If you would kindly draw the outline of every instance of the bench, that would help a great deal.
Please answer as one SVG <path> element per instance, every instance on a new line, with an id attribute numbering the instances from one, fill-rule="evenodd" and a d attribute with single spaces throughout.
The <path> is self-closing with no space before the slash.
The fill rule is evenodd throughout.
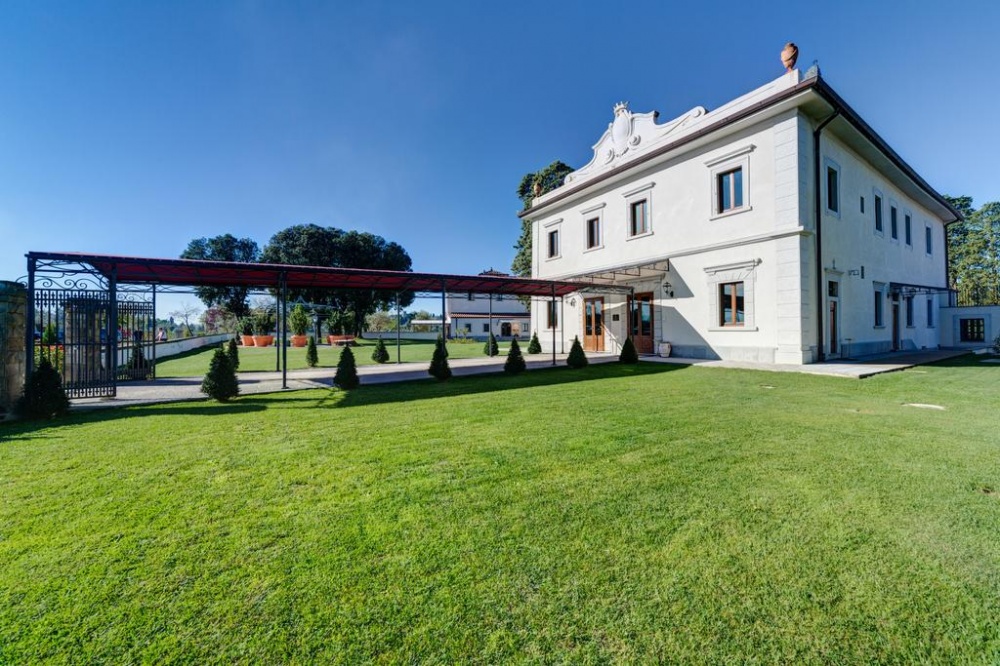
<path id="1" fill-rule="evenodd" d="M 355 346 L 355 336 L 351 335 L 328 335 L 328 343 L 332 346 Z"/>

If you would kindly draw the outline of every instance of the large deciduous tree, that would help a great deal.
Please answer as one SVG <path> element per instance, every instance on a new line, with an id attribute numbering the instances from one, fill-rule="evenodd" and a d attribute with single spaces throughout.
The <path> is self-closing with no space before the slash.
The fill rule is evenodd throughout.
<path id="1" fill-rule="evenodd" d="M 229 233 L 211 238 L 201 238 L 192 240 L 182 254 L 180 258 L 231 262 L 252 263 L 258 261 L 259 251 L 257 243 L 249 238 L 238 239 Z M 208 309 L 214 306 L 221 307 L 236 317 L 241 318 L 250 314 L 247 300 L 249 289 L 245 287 L 225 287 L 203 286 L 195 288 L 195 293 Z"/>
<path id="2" fill-rule="evenodd" d="M 410 257 L 402 246 L 370 233 L 307 225 L 294 225 L 274 235 L 260 256 L 263 262 L 315 266 L 410 271 L 412 264 Z M 333 290 L 313 289 L 290 290 L 289 297 L 294 300 L 300 298 L 311 303 L 327 305 L 349 316 L 351 333 L 360 336 L 363 330 L 365 317 L 378 310 L 395 308 L 397 292 L 365 289 Z M 410 305 L 414 297 L 411 292 L 399 292 L 400 306 Z"/>
<path id="3" fill-rule="evenodd" d="M 972 197 L 945 197 L 963 216 L 964 220 L 948 225 L 948 238 L 950 287 L 959 291 L 960 302 L 981 305 L 1000 304 L 1000 202 L 990 202 L 975 210 Z"/>
<path id="4" fill-rule="evenodd" d="M 562 185 L 567 175 L 573 172 L 573 168 L 558 160 L 536 172 L 531 172 L 524 175 L 517 189 L 517 195 L 523 205 L 522 210 L 527 210 L 535 197 L 542 195 Z M 532 225 L 530 221 L 522 218 L 521 223 L 522 227 L 520 236 L 514 247 L 517 251 L 511 266 L 512 273 L 518 276 L 531 277 L 532 233 Z"/>

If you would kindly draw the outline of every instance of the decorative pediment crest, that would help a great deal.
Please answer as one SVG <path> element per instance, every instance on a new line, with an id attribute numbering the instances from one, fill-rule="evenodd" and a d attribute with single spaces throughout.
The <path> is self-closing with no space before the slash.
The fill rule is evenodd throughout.
<path id="1" fill-rule="evenodd" d="M 613 107 L 613 119 L 600 139 L 593 147 L 594 155 L 591 161 L 585 166 L 567 176 L 564 183 L 579 182 L 603 171 L 614 167 L 651 148 L 672 135 L 681 133 L 685 128 L 696 123 L 706 112 L 703 106 L 696 107 L 683 115 L 663 125 L 656 125 L 657 112 L 634 114 L 628 107 L 628 102 L 620 102 Z"/>

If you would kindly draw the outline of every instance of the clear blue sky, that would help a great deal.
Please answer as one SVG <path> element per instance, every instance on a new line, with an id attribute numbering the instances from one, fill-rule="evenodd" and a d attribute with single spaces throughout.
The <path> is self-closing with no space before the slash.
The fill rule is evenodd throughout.
<path id="1" fill-rule="evenodd" d="M 587 162 L 618 101 L 627 99 L 636 113 L 657 109 L 664 121 L 700 104 L 710 109 L 782 74 L 778 53 L 789 39 L 799 44 L 801 68 L 818 59 L 826 80 L 941 193 L 973 195 L 977 204 L 1000 198 L 995 157 L 1000 151 L 998 74 L 1000 2 L 665 3 L 371 2 L 3 2 L 0 13 L 0 280 L 24 275 L 26 250 L 78 251 L 176 258 L 192 238 L 230 233 L 266 244 L 272 234 L 294 223 L 312 223 L 373 232 L 405 246 L 416 270 L 459 273 L 509 267 L 519 229 L 515 189 L 522 175 L 558 158 L 578 168 Z"/>

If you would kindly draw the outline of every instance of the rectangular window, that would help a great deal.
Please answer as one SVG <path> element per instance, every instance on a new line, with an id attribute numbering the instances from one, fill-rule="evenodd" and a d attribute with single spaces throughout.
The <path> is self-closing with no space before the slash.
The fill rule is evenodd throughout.
<path id="1" fill-rule="evenodd" d="M 833 167 L 827 166 L 827 209 L 835 213 L 839 212 L 839 172 Z"/>
<path id="2" fill-rule="evenodd" d="M 929 297 L 926 302 L 926 315 L 927 327 L 930 328 L 934 327 L 934 298 Z"/>
<path id="3" fill-rule="evenodd" d="M 960 342 L 985 342 L 985 322 L 983 318 L 970 318 L 968 319 L 960 319 Z"/>
<path id="4" fill-rule="evenodd" d="M 489 323 L 486 323 L 482 324 L 482 332 L 485 333 L 489 333 L 490 331 L 490 327 Z"/>
<path id="5" fill-rule="evenodd" d="M 464 326 L 464 331 L 467 333 L 471 333 L 472 329 L 472 324 L 470 323 L 465 323 Z"/>
<path id="6" fill-rule="evenodd" d="M 932 231 L 930 226 L 925 226 L 925 240 L 926 254 L 931 255 L 933 250 L 932 243 Z"/>
<path id="7" fill-rule="evenodd" d="M 648 233 L 649 229 L 648 212 L 648 207 L 647 200 L 643 199 L 632 203 L 629 205 L 630 213 L 630 219 L 629 236 L 635 236 Z"/>
<path id="8" fill-rule="evenodd" d="M 883 222 L 882 199 L 880 195 L 874 195 L 874 211 L 875 229 L 876 233 L 883 233 Z"/>
<path id="9" fill-rule="evenodd" d="M 733 170 L 721 173 L 717 175 L 717 190 L 718 194 L 717 207 L 717 212 L 722 213 L 733 210 L 740 209 L 743 205 L 743 173 L 742 166 Z"/>
<path id="10" fill-rule="evenodd" d="M 547 306 L 547 328 L 553 329 L 558 327 L 558 301 L 551 300 L 546 302 Z"/>
<path id="11" fill-rule="evenodd" d="M 896 206 L 890 206 L 890 228 L 891 238 L 894 240 L 898 240 L 898 214 Z"/>
<path id="12" fill-rule="evenodd" d="M 600 222 L 600 218 L 595 218 L 587 219 L 586 223 L 587 243 L 587 249 L 592 249 L 601 246 Z"/>
<path id="13" fill-rule="evenodd" d="M 548 233 L 548 258 L 554 258 L 559 256 L 559 230 L 553 230 Z"/>
<path id="14" fill-rule="evenodd" d="M 905 296 L 905 306 L 906 326 L 911 328 L 914 327 L 914 307 L 913 296 Z"/>
<path id="15" fill-rule="evenodd" d="M 475 297 L 473 293 L 471 292 L 470 291 L 467 295 L 467 300 L 469 301 L 473 301 Z"/>
<path id="16" fill-rule="evenodd" d="M 874 291 L 874 327 L 880 327 L 884 326 L 883 309 L 883 297 L 882 292 L 879 288 Z"/>
<path id="17" fill-rule="evenodd" d="M 904 217 L 904 236 L 906 245 L 911 246 L 912 244 L 911 217 L 911 215 L 907 214 Z"/>
<path id="18" fill-rule="evenodd" d="M 720 326 L 743 326 L 745 320 L 744 297 L 744 282 L 739 282 L 719 284 L 719 320 Z"/>
<path id="19" fill-rule="evenodd" d="M 865 199 L 862 195 L 860 198 L 860 213 L 863 214 L 865 213 Z"/>

